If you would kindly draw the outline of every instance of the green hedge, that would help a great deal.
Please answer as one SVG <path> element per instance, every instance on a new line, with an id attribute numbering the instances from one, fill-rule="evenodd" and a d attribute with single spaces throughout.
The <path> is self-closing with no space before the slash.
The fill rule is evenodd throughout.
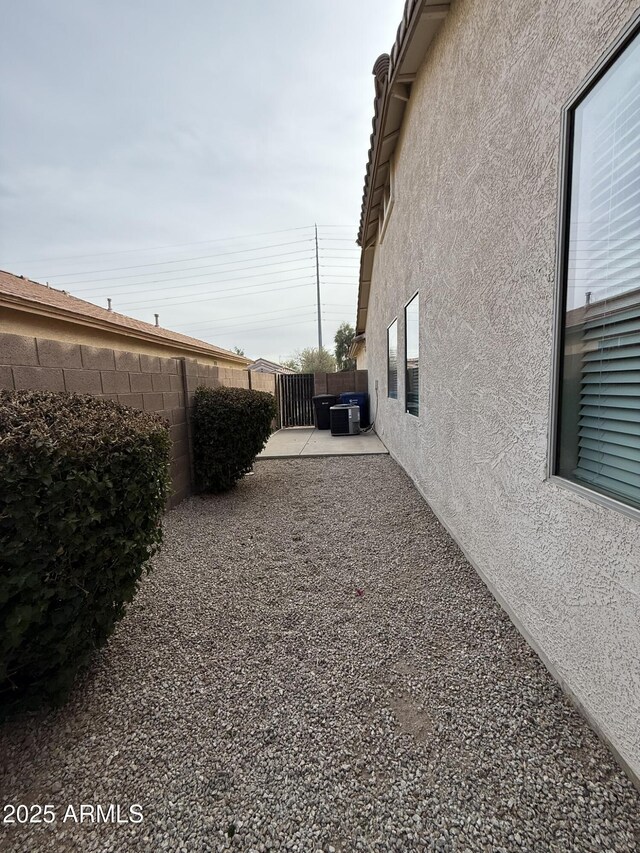
<path id="1" fill-rule="evenodd" d="M 276 415 L 276 405 L 274 397 L 268 393 L 252 390 L 222 387 L 214 389 L 199 387 L 195 393 L 192 417 L 192 431 L 195 474 L 200 488 L 207 492 L 221 492 L 232 488 L 240 478 L 250 471 L 257 455 L 263 448 L 270 434 L 272 422 Z"/>
<path id="2" fill-rule="evenodd" d="M 161 519 L 169 491 L 168 469 L 170 442 L 167 425 L 160 417 L 88 396 L 62 393 L 5 391 L 0 394 L 0 710 L 5 714 L 17 707 L 30 707 L 44 701 L 61 701 L 65 697 L 79 668 L 87 663 L 93 650 L 103 645 L 124 613 L 125 603 L 132 599 L 145 564 L 161 541 Z"/>

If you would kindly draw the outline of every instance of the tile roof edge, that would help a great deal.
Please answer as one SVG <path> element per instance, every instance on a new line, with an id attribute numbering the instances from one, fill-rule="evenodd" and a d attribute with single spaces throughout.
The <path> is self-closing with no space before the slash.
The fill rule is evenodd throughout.
<path id="1" fill-rule="evenodd" d="M 374 114 L 372 120 L 372 129 L 365 173 L 357 244 L 362 247 L 365 240 L 370 201 L 370 192 L 373 185 L 377 165 L 375 160 L 382 129 L 382 122 L 399 65 L 416 31 L 416 19 L 433 4 L 426 0 L 406 0 L 402 18 L 397 30 L 396 37 L 390 53 L 379 56 L 374 64 L 372 72 L 375 78 Z M 442 0 L 441 6 L 449 8 L 450 0 Z"/>
<path id="2" fill-rule="evenodd" d="M 156 327 L 143 321 L 135 320 L 149 328 L 142 329 L 116 322 L 109 322 L 109 318 L 97 317 L 73 309 L 42 302 L 29 296 L 6 293 L 0 287 L 0 303 L 12 307 L 20 306 L 24 308 L 30 308 L 33 312 L 79 323 L 85 326 L 100 328 L 127 337 L 149 340 L 159 345 L 174 346 L 211 356 L 216 356 L 234 361 L 245 367 L 253 361 L 249 358 L 201 340 L 162 328 L 166 335 L 159 335 L 153 331 Z M 100 307 L 74 296 L 64 291 L 0 269 L 0 274 L 58 293 L 69 298 L 96 308 Z M 136 319 L 117 312 L 109 312 L 126 320 Z M 170 337 L 175 334 L 181 337 Z"/>

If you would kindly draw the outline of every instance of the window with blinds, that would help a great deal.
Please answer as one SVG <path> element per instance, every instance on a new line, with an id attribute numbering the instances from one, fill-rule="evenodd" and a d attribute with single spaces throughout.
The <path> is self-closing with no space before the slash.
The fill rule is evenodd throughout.
<path id="1" fill-rule="evenodd" d="M 571 134 L 568 238 L 565 267 L 565 299 L 557 467 L 557 473 L 640 509 L 640 36 L 636 35 L 576 104 L 570 115 Z"/>
<path id="2" fill-rule="evenodd" d="M 398 376 L 397 353 L 397 319 L 387 328 L 387 397 L 397 399 L 398 393 Z"/>
<path id="3" fill-rule="evenodd" d="M 417 293 L 405 308 L 405 393 L 406 411 L 414 416 L 419 416 L 419 297 Z"/>

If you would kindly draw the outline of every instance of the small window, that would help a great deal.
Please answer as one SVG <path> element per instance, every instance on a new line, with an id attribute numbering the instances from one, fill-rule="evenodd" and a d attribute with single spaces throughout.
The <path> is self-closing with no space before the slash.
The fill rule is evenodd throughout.
<path id="1" fill-rule="evenodd" d="M 397 399 L 398 393 L 398 376 L 397 353 L 397 319 L 388 327 L 387 334 L 387 365 L 388 369 L 387 374 L 387 397 Z"/>
<path id="2" fill-rule="evenodd" d="M 419 297 L 417 293 L 405 308 L 405 353 L 406 377 L 405 381 L 406 395 L 406 411 L 416 417 L 419 413 Z"/>
<path id="3" fill-rule="evenodd" d="M 568 113 L 567 194 L 565 205 L 565 237 L 562 275 L 563 299 L 555 474 L 640 509 L 640 37 L 636 34 L 578 99 Z"/>

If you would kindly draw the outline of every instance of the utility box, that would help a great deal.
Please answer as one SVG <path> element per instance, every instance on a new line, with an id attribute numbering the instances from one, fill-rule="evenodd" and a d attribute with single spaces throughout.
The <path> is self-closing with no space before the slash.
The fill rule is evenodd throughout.
<path id="1" fill-rule="evenodd" d="M 330 407 L 330 417 L 331 435 L 355 435 L 360 433 L 360 410 L 357 405 L 341 404 Z"/>
<path id="2" fill-rule="evenodd" d="M 369 401 L 369 395 L 364 392 L 344 392 L 339 395 L 339 403 L 343 404 L 358 405 L 360 410 L 360 425 L 367 428 L 370 424 Z"/>

